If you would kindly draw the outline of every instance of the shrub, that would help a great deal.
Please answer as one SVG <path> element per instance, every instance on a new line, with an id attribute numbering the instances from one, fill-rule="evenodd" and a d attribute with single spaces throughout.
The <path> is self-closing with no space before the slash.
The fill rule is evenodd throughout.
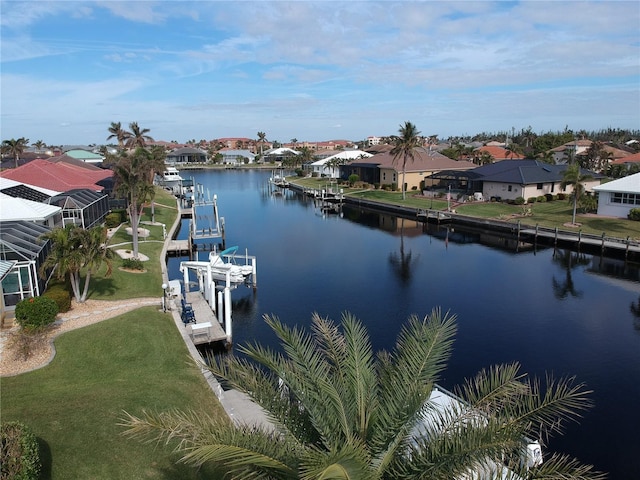
<path id="1" fill-rule="evenodd" d="M 565 200 L 566 196 L 566 194 L 562 193 L 558 193 L 557 195 L 557 199 L 560 200 Z"/>
<path id="2" fill-rule="evenodd" d="M 640 221 L 640 208 L 634 208 L 629 211 L 628 218 L 630 220 L 636 221 Z"/>
<path id="3" fill-rule="evenodd" d="M 547 201 L 547 200 L 546 196 L 542 195 L 541 195 L 537 197 L 536 201 L 540 203 L 543 203 Z"/>
<path id="4" fill-rule="evenodd" d="M 374 189 L 378 190 L 379 188 L 380 190 L 380 184 L 378 183 L 374 183 L 373 185 Z"/>
<path id="5" fill-rule="evenodd" d="M 121 224 L 121 215 L 118 213 L 114 213 L 112 212 L 105 217 L 105 224 L 107 228 L 114 228 Z"/>
<path id="6" fill-rule="evenodd" d="M 131 270 L 137 270 L 142 271 L 144 270 L 144 266 L 142 262 L 138 259 L 129 258 L 127 259 L 123 259 L 122 266 L 123 268 Z"/>
<path id="7" fill-rule="evenodd" d="M 296 175 L 299 177 L 305 177 L 306 175 L 305 171 L 303 169 L 299 168 L 295 170 Z"/>
<path id="8" fill-rule="evenodd" d="M 358 180 L 359 182 L 359 176 L 356 174 L 350 174 L 348 178 L 348 183 L 351 185 L 355 184 Z"/>
<path id="9" fill-rule="evenodd" d="M 416 191 L 418 187 L 414 185 L 414 186 L 411 187 L 412 192 L 413 191 Z"/>
<path id="10" fill-rule="evenodd" d="M 392 191 L 396 191 L 398 190 L 398 186 L 397 183 L 393 182 L 395 183 L 391 183 L 391 189 Z"/>
<path id="11" fill-rule="evenodd" d="M 36 436 L 33 433 L 27 426 L 19 422 L 5 422 L 0 427 L 0 463 L 1 473 L 0 478 L 4 479 L 25 480 L 35 480 L 39 478 L 41 469 L 41 460 Z"/>
<path id="12" fill-rule="evenodd" d="M 112 209 L 110 214 L 118 214 L 120 217 L 118 224 L 124 223 L 128 221 L 128 217 L 126 209 Z"/>
<path id="13" fill-rule="evenodd" d="M 521 195 L 514 200 L 514 203 L 517 205 L 523 205 L 525 202 L 525 200 Z"/>
<path id="14" fill-rule="evenodd" d="M 537 198 L 535 197 L 530 197 L 527 199 L 527 203 L 535 203 Z"/>
<path id="15" fill-rule="evenodd" d="M 15 310 L 15 317 L 18 324 L 25 330 L 37 330 L 47 326 L 54 322 L 55 318 L 58 313 L 58 307 L 56 303 L 53 299 L 42 296 L 25 299 L 17 303 Z"/>
<path id="16" fill-rule="evenodd" d="M 58 312 L 61 313 L 68 312 L 71 307 L 71 295 L 68 289 L 66 289 L 62 284 L 57 284 L 48 288 L 43 295 L 45 297 L 50 298 L 55 301 L 58 307 Z"/>

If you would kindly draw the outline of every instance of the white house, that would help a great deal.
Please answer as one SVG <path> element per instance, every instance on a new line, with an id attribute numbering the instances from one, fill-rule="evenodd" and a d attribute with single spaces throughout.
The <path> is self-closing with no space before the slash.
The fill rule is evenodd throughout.
<path id="1" fill-rule="evenodd" d="M 626 218 L 632 208 L 640 208 L 640 172 L 594 187 L 593 190 L 599 193 L 597 214 L 600 215 Z"/>
<path id="2" fill-rule="evenodd" d="M 372 154 L 359 150 L 346 150 L 331 156 L 315 161 L 308 166 L 313 176 L 322 177 L 338 178 L 340 175 L 340 170 L 339 165 L 348 163 L 353 160 L 372 157 Z"/>
<path id="3" fill-rule="evenodd" d="M 256 155 L 248 150 L 238 149 L 223 149 L 218 152 L 222 157 L 222 163 L 232 165 L 241 165 L 249 163 L 254 163 Z"/>

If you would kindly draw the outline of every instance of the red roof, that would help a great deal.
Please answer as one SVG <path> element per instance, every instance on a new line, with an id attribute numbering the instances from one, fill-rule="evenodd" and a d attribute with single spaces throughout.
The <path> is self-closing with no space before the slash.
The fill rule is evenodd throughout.
<path id="1" fill-rule="evenodd" d="M 495 160 L 516 159 L 524 159 L 523 155 L 509 151 L 503 147 L 495 146 L 483 146 L 476 149 L 475 151 L 483 152 L 487 152 L 492 155 Z"/>
<path id="2" fill-rule="evenodd" d="M 23 183 L 32 185 L 60 192 L 63 192 L 75 189 L 87 189 L 100 192 L 104 189 L 95 183 L 99 181 L 112 176 L 113 172 L 109 170 L 92 170 L 79 166 L 63 162 L 55 163 L 40 159 L 36 159 L 15 169 L 10 169 L 0 172 L 0 177 L 6 178 Z"/>
<path id="3" fill-rule="evenodd" d="M 610 162 L 612 164 L 621 164 L 632 163 L 636 163 L 640 162 L 640 152 L 637 153 L 633 154 L 632 154 L 625 157 L 615 159 Z"/>

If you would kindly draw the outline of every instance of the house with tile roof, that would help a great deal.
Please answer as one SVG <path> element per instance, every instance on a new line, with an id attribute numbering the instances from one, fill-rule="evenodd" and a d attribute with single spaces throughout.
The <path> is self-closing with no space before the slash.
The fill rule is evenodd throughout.
<path id="1" fill-rule="evenodd" d="M 631 175 L 614 180 L 593 188 L 598 194 L 598 215 L 626 218 L 632 208 L 640 208 L 640 173 Z"/>
<path id="2" fill-rule="evenodd" d="M 0 177 L 10 179 L 18 182 L 32 185 L 52 190 L 59 192 L 63 192 L 76 189 L 87 189 L 100 192 L 105 188 L 97 184 L 97 182 L 113 175 L 113 171 L 100 169 L 93 170 L 63 162 L 51 162 L 47 160 L 37 159 L 17 168 L 0 172 Z"/>
<path id="3" fill-rule="evenodd" d="M 361 181 L 382 186 L 386 185 L 390 186 L 401 182 L 402 172 L 402 158 L 395 159 L 391 153 L 391 146 L 386 146 L 389 148 L 382 149 L 376 154 L 368 158 L 351 162 L 340 169 L 340 176 L 343 180 L 347 180 L 353 174 L 357 175 Z M 444 170 L 455 171 L 465 171 L 477 166 L 471 162 L 453 160 L 437 152 L 424 147 L 417 147 L 414 160 L 408 159 L 405 168 L 405 175 L 406 191 L 420 190 L 433 184 L 428 178 L 433 174 Z"/>
<path id="4" fill-rule="evenodd" d="M 498 145 L 490 145 L 488 144 L 483 146 L 475 148 L 474 151 L 474 156 L 480 157 L 484 152 L 490 154 L 493 158 L 495 163 L 496 162 L 508 160 L 524 159 L 524 155 L 508 150 L 502 146 Z"/>

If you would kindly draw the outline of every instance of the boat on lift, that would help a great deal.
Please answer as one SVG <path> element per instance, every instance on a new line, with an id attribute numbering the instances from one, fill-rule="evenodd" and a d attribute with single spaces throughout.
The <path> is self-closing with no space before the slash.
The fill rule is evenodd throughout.
<path id="1" fill-rule="evenodd" d="M 214 251 L 210 252 L 208 261 L 184 261 L 180 263 L 180 271 L 184 273 L 186 279 L 186 272 L 190 271 L 195 271 L 201 284 L 208 284 L 212 282 L 216 283 L 217 288 L 235 288 L 240 285 L 256 285 L 256 258 L 253 256 L 237 254 L 238 246 L 234 246 L 218 252 Z"/>
<path id="2" fill-rule="evenodd" d="M 179 170 L 176 167 L 167 165 L 162 175 L 157 177 L 156 178 L 156 183 L 160 185 L 175 195 L 181 195 L 182 193 L 183 184 L 184 180 L 180 174 Z"/>

